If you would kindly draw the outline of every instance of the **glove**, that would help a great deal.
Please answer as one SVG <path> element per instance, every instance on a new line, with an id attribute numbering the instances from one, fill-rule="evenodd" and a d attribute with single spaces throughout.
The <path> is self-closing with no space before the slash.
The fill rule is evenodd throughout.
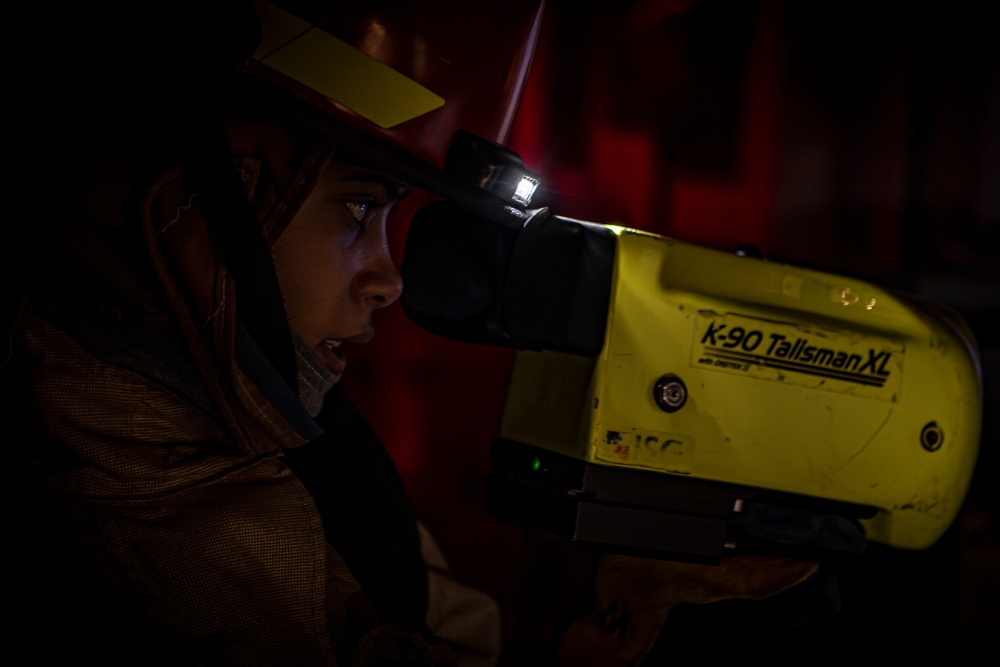
<path id="1" fill-rule="evenodd" d="M 841 610 L 840 580 L 834 570 L 853 561 L 842 558 L 862 553 L 867 545 L 864 531 L 859 521 L 838 515 L 809 512 L 762 502 L 748 502 L 730 519 L 739 543 L 751 543 L 750 550 L 776 549 L 787 553 L 812 554 L 823 561 L 815 572 L 804 581 L 774 595 L 759 599 L 730 599 L 702 605 L 681 604 L 672 611 L 647 659 L 653 664 L 670 661 L 683 664 L 690 660 L 703 658 L 706 645 L 713 646 L 715 659 L 723 663 L 731 659 L 744 661 L 755 655 L 765 656 L 770 664 L 800 664 L 810 651 L 823 650 L 818 638 L 836 631 L 834 626 L 828 631 L 814 625 L 812 621 L 833 619 Z"/>
<path id="2" fill-rule="evenodd" d="M 554 665 L 605 667 L 641 664 L 657 644 L 668 616 L 678 607 L 684 623 L 690 622 L 690 615 L 683 616 L 691 607 L 717 607 L 731 601 L 739 607 L 742 620 L 736 622 L 743 630 L 751 633 L 757 624 L 773 622 L 799 626 L 809 616 L 829 616 L 839 611 L 839 588 L 835 577 L 820 571 L 819 560 L 795 555 L 777 555 L 765 553 L 740 553 L 724 557 L 718 566 L 607 554 L 601 557 L 595 575 L 592 605 L 568 621 L 554 651 Z M 865 546 L 864 531 L 857 521 L 834 515 L 820 514 L 759 502 L 747 502 L 732 520 L 737 532 L 753 537 L 754 548 L 758 551 L 770 544 L 775 545 L 779 553 L 789 547 L 859 553 Z M 722 627 L 713 626 L 709 636 L 716 640 L 723 632 Z M 766 613 L 761 614 L 752 601 L 766 601 Z"/>
<path id="3" fill-rule="evenodd" d="M 754 555 L 727 557 L 718 566 L 609 554 L 600 559 L 595 576 L 593 606 L 580 616 L 570 621 L 555 650 L 555 664 L 560 666 L 581 665 L 607 667 L 622 665 L 638 665 L 655 644 L 667 615 L 679 604 L 704 604 L 729 599 L 762 599 L 776 594 L 804 581 L 818 569 L 818 562 L 789 557 Z"/>

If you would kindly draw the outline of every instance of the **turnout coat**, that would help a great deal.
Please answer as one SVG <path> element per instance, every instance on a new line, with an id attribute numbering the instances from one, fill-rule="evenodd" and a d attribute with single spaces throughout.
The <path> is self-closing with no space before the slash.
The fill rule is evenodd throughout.
<path id="1" fill-rule="evenodd" d="M 361 665 L 396 664 L 488 664 L 496 658 L 495 612 L 484 598 L 448 580 L 439 557 L 429 575 L 424 556 L 434 546 L 418 526 L 402 484 L 381 443 L 338 385 L 315 420 L 305 413 L 273 353 L 284 342 L 265 297 L 254 290 L 254 271 L 271 271 L 270 264 L 253 266 L 292 217 L 333 148 L 304 139 L 288 142 L 288 128 L 273 126 L 268 133 L 236 121 L 226 143 L 195 122 L 184 137 L 128 122 L 97 149 L 74 155 L 76 180 L 70 192 L 52 195 L 23 247 L 33 266 L 6 299 L 6 347 L 0 377 L 0 434 L 8 608 L 15 620 L 6 626 L 8 646 L 21 645 L 39 661 L 93 658 L 103 664 Z M 469 615 L 478 630 L 437 628 L 444 641 L 427 627 L 428 600 L 476 600 Z M 248 205 L 261 242 L 239 227 L 240 206 Z M 237 233 L 220 232 L 218 218 L 232 213 Z"/>

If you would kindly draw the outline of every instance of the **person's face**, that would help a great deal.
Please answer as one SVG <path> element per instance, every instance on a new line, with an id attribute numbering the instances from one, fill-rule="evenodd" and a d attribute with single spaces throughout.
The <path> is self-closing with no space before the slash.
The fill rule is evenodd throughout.
<path id="1" fill-rule="evenodd" d="M 401 294 L 402 281 L 389 253 L 385 222 L 392 207 L 405 192 L 402 184 L 380 172 L 334 161 L 324 171 L 312 192 L 272 247 L 272 255 L 290 326 L 336 377 L 343 373 L 345 364 L 340 344 L 366 343 L 374 335 L 372 312 L 396 301 Z"/>

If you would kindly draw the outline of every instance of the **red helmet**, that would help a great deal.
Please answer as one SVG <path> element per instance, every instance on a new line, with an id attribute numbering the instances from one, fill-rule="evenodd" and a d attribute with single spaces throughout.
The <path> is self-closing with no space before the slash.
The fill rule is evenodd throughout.
<path id="1" fill-rule="evenodd" d="M 332 116 L 387 139 L 439 167 L 455 130 L 462 129 L 494 142 L 504 142 L 518 106 L 539 31 L 544 0 L 520 0 L 492 3 L 475 3 L 464 0 L 380 0 L 348 3 L 313 0 L 255 0 L 262 40 L 243 71 L 291 93 Z"/>

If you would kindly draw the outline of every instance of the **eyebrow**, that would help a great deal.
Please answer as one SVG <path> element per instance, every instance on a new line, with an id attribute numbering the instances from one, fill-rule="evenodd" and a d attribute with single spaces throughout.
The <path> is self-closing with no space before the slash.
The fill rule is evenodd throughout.
<path id="1" fill-rule="evenodd" d="M 342 180 L 349 182 L 361 182 L 378 184 L 384 187 L 389 197 L 393 201 L 398 201 L 404 197 L 409 191 L 409 185 L 398 179 L 393 178 L 381 172 L 360 168 L 345 175 Z"/>

